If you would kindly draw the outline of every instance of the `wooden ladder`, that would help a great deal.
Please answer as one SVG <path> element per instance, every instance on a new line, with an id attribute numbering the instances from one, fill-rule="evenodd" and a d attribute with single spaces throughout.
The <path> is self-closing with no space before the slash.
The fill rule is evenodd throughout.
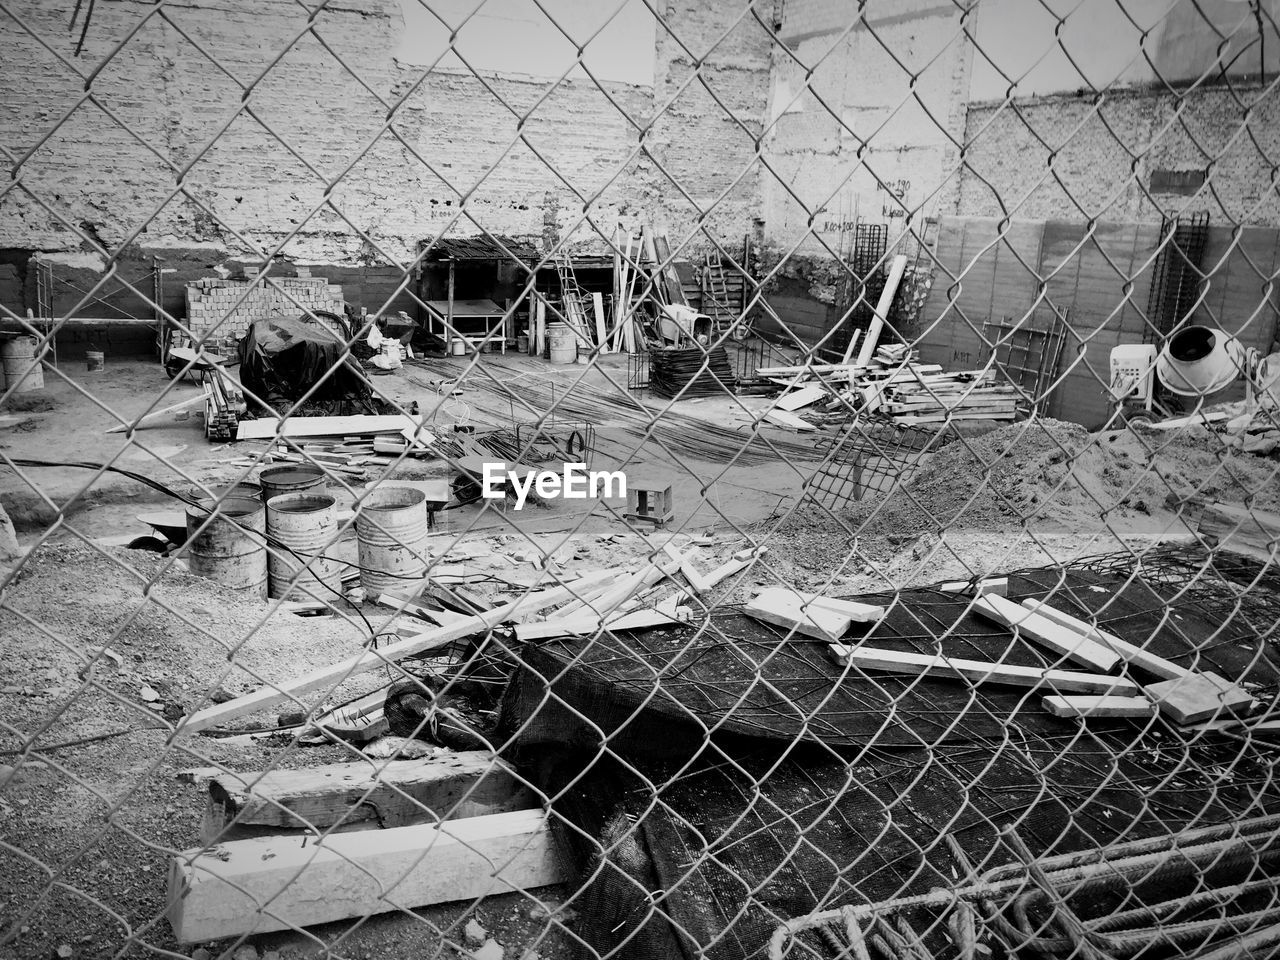
<path id="1" fill-rule="evenodd" d="M 730 327 L 738 317 L 730 301 L 722 259 L 717 251 L 705 255 L 703 274 L 703 297 L 702 312 L 711 318 L 713 336 L 718 337 L 724 332 L 726 320 Z"/>
<path id="2" fill-rule="evenodd" d="M 572 263 L 567 254 L 562 251 L 555 261 L 561 292 L 561 304 L 565 322 L 569 325 L 580 338 L 585 338 L 588 343 L 592 340 L 591 333 L 592 325 L 588 320 L 586 304 L 592 300 L 577 282 Z"/>

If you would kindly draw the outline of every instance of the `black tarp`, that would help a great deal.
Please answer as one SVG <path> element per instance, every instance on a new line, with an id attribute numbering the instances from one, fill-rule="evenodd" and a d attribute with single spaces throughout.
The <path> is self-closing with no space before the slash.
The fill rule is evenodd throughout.
<path id="1" fill-rule="evenodd" d="M 240 380 L 249 393 L 264 400 L 270 407 L 281 411 L 305 396 L 309 403 L 344 414 L 373 408 L 371 391 L 358 361 L 347 352 L 346 345 L 337 333 L 306 317 L 295 319 L 274 319 L 253 323 L 240 343 Z"/>

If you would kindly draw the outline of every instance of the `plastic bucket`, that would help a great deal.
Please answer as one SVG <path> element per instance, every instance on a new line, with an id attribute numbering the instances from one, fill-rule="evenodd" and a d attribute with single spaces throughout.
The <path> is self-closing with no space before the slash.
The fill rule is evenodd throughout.
<path id="1" fill-rule="evenodd" d="M 0 364 L 3 368 L 6 389 L 19 393 L 43 389 L 44 385 L 43 372 L 39 357 L 36 356 L 36 338 L 28 336 L 18 336 L 10 338 L 0 338 Z"/>
<path id="2" fill-rule="evenodd" d="M 89 372 L 103 372 L 105 369 L 105 353 L 102 351 L 86 351 L 86 367 Z"/>
<path id="3" fill-rule="evenodd" d="M 567 325 L 557 322 L 547 324 L 546 335 L 549 359 L 552 363 L 561 364 L 572 364 L 576 362 L 577 352 L 577 336 Z"/>
<path id="4" fill-rule="evenodd" d="M 192 573 L 212 580 L 230 589 L 265 600 L 267 593 L 267 557 L 263 535 L 265 531 L 265 510 L 261 502 L 240 498 L 229 498 L 221 502 L 205 499 L 186 509 L 188 539 L 184 549 Z"/>
<path id="5" fill-rule="evenodd" d="M 266 468 L 260 472 L 258 482 L 261 487 L 261 497 L 264 504 L 275 497 L 293 493 L 298 493 L 325 486 L 326 480 L 324 471 L 319 467 L 308 464 L 288 464 Z"/>
<path id="6" fill-rule="evenodd" d="M 323 555 L 336 536 L 335 499 L 327 494 L 306 492 L 281 495 L 270 499 L 266 504 L 267 532 L 273 541 L 268 550 L 268 597 L 273 598 L 331 601 L 341 598 L 341 581 L 339 564 Z"/>
<path id="7" fill-rule="evenodd" d="M 373 490 L 359 503 L 355 522 L 362 584 L 371 600 L 386 591 L 410 587 L 412 581 L 424 576 L 427 562 L 428 523 L 425 492 L 413 488 L 384 486 Z"/>

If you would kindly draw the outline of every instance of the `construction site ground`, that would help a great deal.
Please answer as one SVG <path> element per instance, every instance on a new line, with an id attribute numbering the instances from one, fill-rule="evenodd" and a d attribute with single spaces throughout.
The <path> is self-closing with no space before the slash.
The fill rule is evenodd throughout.
<path id="1" fill-rule="evenodd" d="M 32 558 L 5 592 L 0 618 L 0 749 L 11 752 L 38 717 L 55 717 L 40 741 L 73 745 L 26 758 L 0 805 L 0 832 L 19 836 L 38 862 L 0 854 L 0 912 L 20 901 L 46 865 L 70 864 L 55 897 L 4 956 L 107 956 L 126 933 L 164 944 L 168 929 L 139 929 L 136 924 L 161 912 L 169 852 L 197 844 L 202 783 L 178 780 L 179 769 L 216 765 L 238 771 L 266 769 L 282 754 L 292 766 L 350 759 L 350 751 L 330 745 L 282 751 L 297 733 L 168 739 L 166 726 L 220 693 L 237 695 L 356 654 L 373 631 L 395 627 L 392 610 L 371 605 L 336 617 L 301 619 L 192 576 L 158 555 L 86 542 L 147 531 L 136 515 L 182 506 L 127 477 L 103 473 L 81 497 L 93 469 L 35 466 L 5 474 L 0 496 Z M 672 537 L 709 568 L 757 540 L 769 548 L 759 564 L 721 588 L 718 604 L 742 601 L 759 585 L 780 583 L 842 596 L 1068 560 L 1191 533 L 1178 519 L 1178 499 L 1196 493 L 1275 510 L 1280 485 L 1266 483 L 1275 463 L 1229 450 L 1217 436 L 1194 427 L 1175 436 L 1125 431 L 1095 435 L 1068 424 L 1016 424 L 950 445 L 921 470 L 905 489 L 830 512 L 798 502 L 830 430 L 804 435 L 814 454 L 808 461 L 778 456 L 738 465 L 671 452 L 601 404 L 593 468 L 669 476 L 675 489 L 675 520 L 647 537 L 622 522 L 623 501 L 550 501 L 518 510 L 477 504 L 448 511 L 446 558 L 499 570 L 513 581 L 481 588 L 491 600 L 514 593 L 521 575 L 549 562 L 563 573 L 632 565 Z M 114 362 L 103 374 L 69 370 L 33 399 L 0 412 L 18 418 L 0 430 L 0 453 L 11 459 L 115 464 L 176 488 L 232 482 L 248 472 L 227 461 L 262 451 L 267 443 L 209 444 L 198 415 L 125 435 L 103 433 L 115 422 L 99 403 L 128 418 L 196 393 L 197 385 L 183 381 L 158 398 L 165 374 L 154 362 Z M 483 429 L 538 419 L 544 408 L 521 407 L 519 375 L 551 388 L 625 397 L 625 362 L 531 370 L 528 358 L 490 356 L 413 364 L 376 381 L 389 399 L 418 407 L 442 432 L 459 423 Z M 411 917 L 382 915 L 350 931 L 254 936 L 251 946 L 287 958 L 329 949 L 342 957 L 451 956 L 434 932 Z M 512 959 L 528 948 L 555 958 L 564 935 L 529 898 L 512 895 L 421 910 L 457 944 L 472 913 Z M 748 437 L 753 429 L 778 442 L 798 443 L 792 431 L 752 422 L 768 397 L 674 401 L 673 410 Z M 440 475 L 437 464 L 405 459 L 388 472 L 389 481 Z M 337 701 L 386 682 L 380 672 L 349 680 L 332 698 Z M 461 395 L 443 388 L 474 362 Z M 984 464 L 1014 444 L 1019 452 L 989 471 Z M 274 726 L 274 714 L 245 721 L 248 730 Z M 80 903 L 76 890 L 98 897 L 107 911 Z M 572 927 L 572 904 L 560 918 Z"/>

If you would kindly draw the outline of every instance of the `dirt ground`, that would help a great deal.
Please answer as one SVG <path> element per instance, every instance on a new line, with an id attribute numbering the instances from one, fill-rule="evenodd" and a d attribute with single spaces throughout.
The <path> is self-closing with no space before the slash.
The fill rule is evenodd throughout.
<path id="1" fill-rule="evenodd" d="M 363 615 L 302 619 L 192 576 L 170 559 L 91 542 L 149 532 L 136 515 L 174 507 L 174 501 L 134 480 L 98 470 L 30 466 L 0 471 L 0 497 L 30 554 L 0 597 L 0 915 L 13 925 L 0 934 L 0 957 L 90 957 L 151 954 L 279 960 L 315 955 L 358 958 L 463 956 L 465 921 L 476 919 L 513 960 L 532 950 L 546 959 L 562 954 L 573 910 L 548 920 L 567 892 L 551 887 L 532 898 L 512 895 L 373 919 L 352 931 L 341 925 L 180 949 L 162 918 L 167 858 L 197 843 L 202 787 L 178 780 L 178 770 L 214 765 L 237 771 L 325 763 L 350 758 L 335 746 L 296 746 L 291 733 L 253 738 L 171 737 L 171 723 L 197 708 L 353 655 L 373 634 L 396 626 L 389 609 L 366 605 Z M 624 522 L 621 502 L 548 502 L 519 511 L 490 504 L 451 511 L 438 545 L 445 561 L 479 565 L 504 576 L 475 587 L 489 601 L 512 597 L 548 558 L 564 573 L 633 564 L 673 536 L 707 572 L 746 546 L 763 543 L 769 550 L 754 567 L 710 596 L 713 604 L 747 600 L 756 586 L 781 583 L 843 596 L 1059 562 L 1188 534 L 1177 504 L 1193 494 L 1274 509 L 1280 501 L 1277 461 L 1231 452 L 1215 435 L 1195 428 L 1169 436 L 1149 431 L 1097 434 L 1053 421 L 1009 426 L 947 446 L 902 489 L 833 511 L 803 502 L 804 486 L 833 431 L 805 435 L 812 458 L 727 466 L 646 441 L 602 404 L 593 466 L 666 477 L 675 486 L 675 519 L 668 529 L 647 537 Z M 266 442 L 210 445 L 196 415 L 125 435 L 102 432 L 116 422 L 197 393 L 194 383 L 169 384 L 155 363 L 113 361 L 105 373 L 74 372 L 1 412 L 0 453 L 11 459 L 112 463 L 174 487 L 231 482 L 254 472 L 228 461 L 265 450 Z M 508 427 L 521 417 L 499 393 L 464 380 L 461 396 L 438 388 L 466 366 L 450 361 L 415 365 L 376 381 L 387 397 L 420 407 L 442 433 L 456 426 Z M 796 434 L 752 425 L 762 397 L 681 402 L 675 409 L 746 438 L 755 430 L 795 442 Z M 515 391 L 522 375 L 565 386 L 585 374 L 515 356 L 478 360 Z M 375 672 L 346 682 L 328 701 L 337 702 L 386 682 Z M 432 474 L 433 464 L 407 460 L 387 472 L 391 482 Z M 583 382 L 606 395 L 626 372 L 615 357 L 608 375 Z M 237 729 L 268 729 L 277 721 L 274 711 L 238 722 Z M 38 735 L 39 750 L 21 746 Z"/>

